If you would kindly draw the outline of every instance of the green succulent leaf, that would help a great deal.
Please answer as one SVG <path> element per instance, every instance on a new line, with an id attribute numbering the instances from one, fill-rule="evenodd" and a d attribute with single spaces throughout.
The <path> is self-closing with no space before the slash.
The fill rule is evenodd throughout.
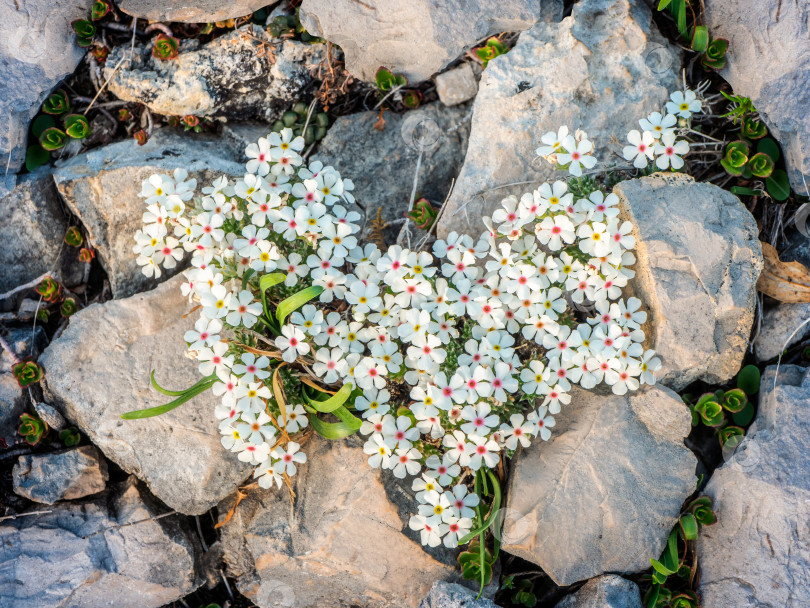
<path id="1" fill-rule="evenodd" d="M 699 413 L 704 423 L 708 426 L 719 426 L 725 421 L 722 405 L 718 402 L 716 394 L 709 393 L 702 396 L 695 406 L 695 410 Z"/>
<path id="2" fill-rule="evenodd" d="M 735 425 L 743 426 L 747 426 L 753 420 L 755 413 L 754 407 L 752 403 L 748 402 L 744 408 L 740 412 L 732 414 L 732 419 Z"/>
<path id="3" fill-rule="evenodd" d="M 84 115 L 78 114 L 70 114 L 64 118 L 65 130 L 67 135 L 75 139 L 82 139 L 87 137 L 90 133 L 90 128 L 88 120 Z"/>
<path id="4" fill-rule="evenodd" d="M 31 133 L 35 138 L 39 138 L 43 131 L 48 128 L 56 126 L 53 116 L 49 114 L 41 114 L 34 119 L 31 126 Z"/>
<path id="5" fill-rule="evenodd" d="M 762 178 L 767 178 L 774 172 L 774 162 L 769 155 L 762 153 L 758 153 L 751 157 L 748 163 L 748 167 L 754 176 Z"/>
<path id="6" fill-rule="evenodd" d="M 744 429 L 738 426 L 730 425 L 720 430 L 718 434 L 718 439 L 722 447 L 736 448 L 739 444 L 744 436 Z"/>
<path id="7" fill-rule="evenodd" d="M 62 89 L 60 89 L 51 94 L 45 101 L 42 106 L 42 111 L 50 115 L 56 115 L 58 116 L 69 112 L 71 108 L 68 94 Z"/>
<path id="8" fill-rule="evenodd" d="M 100 19 L 107 15 L 110 11 L 110 7 L 109 3 L 105 0 L 96 0 L 93 4 L 91 10 L 91 18 L 95 21 Z"/>
<path id="9" fill-rule="evenodd" d="M 746 365 L 739 373 L 737 377 L 737 387 L 743 391 L 746 395 L 750 396 L 755 394 L 759 391 L 761 379 L 760 369 L 754 365 Z"/>
<path id="10" fill-rule="evenodd" d="M 682 536 L 686 541 L 695 540 L 698 534 L 698 523 L 694 515 L 690 513 L 687 513 L 680 516 L 679 521 L 679 525 Z"/>
<path id="11" fill-rule="evenodd" d="M 769 137 L 765 137 L 758 142 L 757 147 L 757 153 L 764 153 L 771 157 L 774 163 L 778 162 L 781 154 L 779 146 L 775 140 Z"/>
<path id="12" fill-rule="evenodd" d="M 71 25 L 79 40 L 90 40 L 92 43 L 92 39 L 95 35 L 96 31 L 95 27 L 91 21 L 84 19 L 81 19 L 72 21 Z"/>
<path id="13" fill-rule="evenodd" d="M 42 132 L 39 139 L 41 145 L 45 150 L 50 151 L 56 150 L 61 148 L 65 145 L 66 135 L 63 131 L 55 127 L 51 127 Z"/>
<path id="14" fill-rule="evenodd" d="M 725 392 L 722 402 L 723 408 L 730 412 L 735 413 L 741 411 L 747 402 L 747 397 L 744 391 L 738 388 L 736 388 Z"/>
<path id="15" fill-rule="evenodd" d="M 749 147 L 747 143 L 743 141 L 736 141 L 728 144 L 723 158 L 720 163 L 729 174 L 737 176 L 742 175 L 744 168 L 748 161 Z"/>
<path id="16" fill-rule="evenodd" d="M 420 91 L 416 90 L 410 90 L 405 92 L 403 96 L 403 105 L 410 109 L 415 109 L 419 107 L 421 103 L 422 99 L 422 95 Z"/>
<path id="17" fill-rule="evenodd" d="M 775 200 L 780 202 L 786 200 L 790 195 L 790 186 L 787 174 L 784 170 L 779 169 L 775 169 L 772 173 L 766 180 L 766 188 L 771 197 Z"/>
<path id="18" fill-rule="evenodd" d="M 27 148 L 25 163 L 26 169 L 31 173 L 41 166 L 47 163 L 50 159 L 50 155 L 48 151 L 43 148 L 40 144 L 33 144 Z"/>
<path id="19" fill-rule="evenodd" d="M 743 137 L 754 140 L 763 138 L 768 133 L 767 126 L 758 119 L 751 117 L 747 117 L 742 120 L 741 133 Z"/>

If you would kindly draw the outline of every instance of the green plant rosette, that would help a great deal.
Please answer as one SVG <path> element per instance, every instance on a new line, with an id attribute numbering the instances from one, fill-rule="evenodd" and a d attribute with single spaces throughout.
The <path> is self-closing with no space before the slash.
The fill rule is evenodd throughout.
<path id="1" fill-rule="evenodd" d="M 764 153 L 757 153 L 749 159 L 747 167 L 750 171 L 752 175 L 761 178 L 767 178 L 772 174 L 775 168 L 775 163 L 771 157 Z"/>
<path id="2" fill-rule="evenodd" d="M 12 374 L 21 388 L 26 388 L 40 381 L 44 374 L 43 370 L 38 364 L 33 361 L 22 361 L 12 366 Z"/>
<path id="3" fill-rule="evenodd" d="M 728 173 L 735 176 L 739 176 L 743 174 L 744 168 L 748 161 L 749 147 L 747 143 L 743 141 L 735 141 L 728 144 L 724 155 L 720 163 Z"/>
<path id="4" fill-rule="evenodd" d="M 51 94 L 43 103 L 42 110 L 46 114 L 59 116 L 70 111 L 71 107 L 68 95 L 64 90 L 60 89 Z M 54 126 L 52 124 L 48 126 Z"/>
<path id="5" fill-rule="evenodd" d="M 163 60 L 169 60 L 177 58 L 179 54 L 179 43 L 178 39 L 161 33 L 155 40 L 152 53 L 153 57 Z"/>
<path id="6" fill-rule="evenodd" d="M 78 114 L 70 114 L 64 118 L 65 132 L 69 137 L 76 139 L 82 139 L 87 137 L 90 133 L 90 128 L 88 120 L 84 115 Z"/>
<path id="7" fill-rule="evenodd" d="M 758 119 L 751 117 L 747 117 L 743 119 L 741 130 L 741 135 L 747 139 L 756 140 L 764 137 L 768 134 L 767 126 Z"/>
<path id="8" fill-rule="evenodd" d="M 76 35 L 76 41 L 79 46 L 85 48 L 91 45 L 96 32 L 96 28 L 91 21 L 84 19 L 80 19 L 72 21 L 71 25 Z"/>
<path id="9" fill-rule="evenodd" d="M 109 3 L 105 0 L 96 0 L 93 4 L 91 10 L 91 19 L 94 21 L 101 19 L 108 14 L 111 9 Z"/>
<path id="10" fill-rule="evenodd" d="M 728 40 L 719 38 L 711 41 L 708 46 L 705 53 L 702 58 L 701 62 L 704 67 L 715 70 L 722 70 L 726 64 L 726 54 L 729 44 Z"/>
<path id="11" fill-rule="evenodd" d="M 51 127 L 44 130 L 39 138 L 40 145 L 47 151 L 53 151 L 62 148 L 65 144 L 67 136 L 65 132 L 55 127 Z"/>

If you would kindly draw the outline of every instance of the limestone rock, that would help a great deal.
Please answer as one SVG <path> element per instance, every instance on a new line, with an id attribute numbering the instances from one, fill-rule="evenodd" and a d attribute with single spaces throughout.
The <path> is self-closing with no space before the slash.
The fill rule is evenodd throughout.
<path id="1" fill-rule="evenodd" d="M 63 212 L 51 176 L 46 173 L 38 172 L 20 179 L 15 189 L 0 201 L 0 241 L 3 245 L 0 249 L 0 294 L 31 281 L 55 268 L 60 280 L 71 286 L 78 284 L 82 276 L 82 268 L 76 257 L 75 252 L 63 251 L 62 243 L 68 226 L 67 218 Z"/>
<path id="2" fill-rule="evenodd" d="M 474 105 L 470 141 L 464 164 L 437 230 L 440 239 L 453 231 L 467 233 L 476 238 L 485 230 L 480 217 L 491 214 L 505 196 L 529 191 L 544 181 L 554 179 L 555 168 L 535 154 L 543 134 L 566 124 L 571 130 L 584 129 L 594 143 L 598 160 L 611 158 L 610 139 L 614 136 L 623 141 L 629 129 L 638 128 L 637 121 L 658 107 L 678 85 L 681 53 L 658 33 L 647 6 L 634 0 L 582 0 L 574 5 L 573 14 L 558 24 L 539 23 L 530 30 L 521 34 L 516 46 L 508 53 L 491 61 L 483 73 Z M 505 187 L 518 182 L 523 185 Z"/>
<path id="3" fill-rule="evenodd" d="M 436 581 L 433 585 L 428 593 L 419 605 L 419 608 L 499 608 L 493 601 L 484 597 L 476 599 L 477 594 L 469 589 L 458 584 L 444 581 Z"/>
<path id="4" fill-rule="evenodd" d="M 776 139 L 781 143 L 786 156 L 788 172 L 793 190 L 806 196 L 810 194 L 810 123 L 806 118 L 806 110 L 810 101 L 810 4 L 804 1 L 784 2 L 780 0 L 706 0 L 704 18 L 712 37 L 729 39 L 730 43 L 726 68 L 720 73 L 731 85 L 736 94 L 749 97 Z"/>
<path id="5" fill-rule="evenodd" d="M 48 344 L 48 340 L 45 330 L 41 325 L 37 325 L 33 332 L 31 326 L 26 325 L 22 327 L 11 327 L 3 331 L 3 336 L 6 342 L 11 348 L 18 359 L 23 359 L 30 358 L 36 360 L 42 350 Z M 4 349 L 0 354 L 0 372 L 11 372 L 14 364 L 12 357 Z"/>
<path id="6" fill-rule="evenodd" d="M 676 523 L 682 502 L 695 488 L 695 456 L 682 444 L 691 429 L 689 412 L 677 395 L 668 389 L 656 386 L 643 388 L 624 396 L 603 396 L 574 387 L 571 404 L 560 413 L 552 437 L 547 443 L 538 442 L 522 452 L 516 461 L 509 486 L 502 542 L 503 550 L 538 564 L 559 585 L 564 586 L 608 572 L 635 572 L 648 569 L 650 556 L 661 554 L 672 526 Z"/>
<path id="7" fill-rule="evenodd" d="M 272 2 L 268 0 L 239 0 L 227 2 L 220 0 L 195 0 L 191 2 L 187 0 L 119 0 L 117 4 L 118 8 L 129 15 L 151 21 L 166 21 L 192 23 L 208 23 L 246 16 Z"/>
<path id="8" fill-rule="evenodd" d="M 176 516 L 149 520 L 164 512 L 130 479 L 110 493 L 84 502 L 63 503 L 50 508 L 47 514 L 29 516 L 0 523 L 0 608 L 108 608 L 112 603 L 119 608 L 156 608 L 175 601 L 192 592 L 199 584 L 194 572 L 196 539 L 178 524 Z"/>
<path id="9" fill-rule="evenodd" d="M 805 446 L 810 416 L 810 372 L 805 367 L 780 366 L 777 387 L 773 389 L 775 367 L 767 368 L 762 379 L 759 409 L 757 417 L 746 438 L 713 475 L 705 492 L 714 499 L 714 508 L 718 515 L 718 524 L 702 528 L 697 543 L 698 560 L 701 566 L 699 593 L 705 606 L 744 606 L 755 608 L 810 606 L 810 548 L 808 541 L 810 514 L 810 454 Z"/>
<path id="10" fill-rule="evenodd" d="M 555 608 L 642 608 L 640 592 L 636 583 L 614 575 L 607 575 L 592 579 L 576 592 L 567 596 L 557 604 Z"/>
<path id="11" fill-rule="evenodd" d="M 805 303 L 801 304 L 780 303 L 764 313 L 757 337 L 754 341 L 754 351 L 758 360 L 767 361 L 778 357 L 782 350 L 804 339 L 810 332 L 810 323 L 800 328 L 803 322 L 810 318 L 810 304 Z M 792 338 L 788 340 L 796 329 L 799 329 Z"/>
<path id="12" fill-rule="evenodd" d="M 0 373 L 0 438 L 7 438 L 15 435 L 20 423 L 19 417 L 25 410 L 26 405 L 28 401 L 27 395 L 19 385 L 17 381 L 11 373 Z"/>
<path id="13" fill-rule="evenodd" d="M 201 514 L 231 493 L 250 472 L 250 468 L 221 446 L 214 409 L 219 400 L 208 392 L 161 416 L 138 420 L 120 420 L 123 412 L 161 405 L 169 399 L 152 389 L 149 379 L 151 370 L 156 370 L 156 380 L 173 388 L 190 386 L 201 379 L 195 364 L 185 356 L 184 332 L 193 326 L 194 316 L 183 319 L 190 306 L 179 290 L 182 277 L 176 277 L 152 291 L 125 299 L 91 305 L 75 314 L 64 333 L 48 347 L 39 360 L 45 371 L 44 389 L 47 398 L 109 458 L 126 471 L 144 480 L 155 495 L 172 508 L 186 514 Z"/>
<path id="14" fill-rule="evenodd" d="M 255 490 L 238 505 L 231 521 L 221 529 L 225 559 L 230 575 L 237 577 L 238 589 L 259 607 L 309 608 L 315 606 L 371 608 L 415 608 L 435 580 L 452 577 L 456 568 L 433 559 L 415 542 L 402 534 L 403 524 L 396 506 L 390 502 L 378 471 L 370 469 L 360 447 L 350 447 L 344 442 L 332 442 L 313 436 L 304 447 L 308 455 L 308 463 L 300 468 L 293 485 L 296 496 L 292 511 L 287 490 Z M 232 498 L 220 505 L 219 513 L 227 513 L 234 503 Z"/>
<path id="15" fill-rule="evenodd" d="M 500 32 L 526 30 L 542 17 L 561 13 L 559 0 L 502 0 L 495 5 L 481 0 L 447 0 L 440 2 L 417 0 L 402 2 L 395 0 L 374 0 L 370 2 L 355 2 L 351 0 L 304 0 L 300 12 L 301 23 L 309 33 L 326 39 L 340 46 L 345 53 L 347 69 L 355 77 L 372 82 L 380 65 L 402 74 L 412 82 L 426 80 L 483 39 Z"/>
<path id="16" fill-rule="evenodd" d="M 664 367 L 656 374 L 660 382 L 677 390 L 700 378 L 710 384 L 721 384 L 731 379 L 739 369 L 746 351 L 753 321 L 757 279 L 763 265 L 756 222 L 739 199 L 727 191 L 708 183 L 697 183 L 688 175 L 656 174 L 649 177 L 621 182 L 616 188 L 624 217 L 633 223 L 636 240 L 636 276 L 631 283 L 632 290 L 649 308 L 651 327 L 647 329 L 648 342 L 660 355 Z"/>
<path id="17" fill-rule="evenodd" d="M 24 164 L 29 122 L 53 88 L 66 76 L 72 73 L 84 55 L 85 50 L 76 45 L 70 23 L 75 19 L 86 18 L 92 2 L 88 0 L 1 0 L 0 5 L 0 80 L 3 84 L 3 92 L 0 96 L 0 157 L 4 174 L 7 160 L 12 174 Z M 0 197 L 13 187 L 4 177 L 0 177 Z"/>
<path id="18" fill-rule="evenodd" d="M 72 212 L 80 218 L 108 276 L 113 294 L 116 298 L 125 297 L 154 286 L 157 281 L 142 274 L 132 250 L 135 232 L 142 227 L 142 216 L 145 209 L 144 199 L 139 196 L 142 181 L 154 173 L 171 173 L 177 168 L 187 169 L 190 177 L 196 178 L 199 187 L 221 175 L 242 176 L 245 170 L 240 158 L 232 154 L 230 149 L 217 138 L 198 134 L 193 137 L 167 129 L 156 131 L 144 146 L 138 146 L 134 140 L 127 140 L 93 150 L 72 159 L 54 172 L 57 187 Z M 175 272 L 165 270 L 161 280 L 171 276 Z"/>
<path id="19" fill-rule="evenodd" d="M 295 100 L 303 87 L 311 81 L 309 67 L 318 63 L 325 54 L 325 46 L 272 38 L 264 29 L 248 25 L 201 46 L 192 43 L 181 45 L 179 57 L 172 60 L 155 59 L 151 54 L 151 44 L 136 45 L 134 58 L 131 64 L 127 61 L 113 74 L 113 69 L 123 56 L 130 54 L 130 47 L 124 44 L 112 50 L 106 64 L 105 79 L 111 77 L 109 90 L 123 100 L 144 103 L 155 113 L 165 115 L 186 115 L 226 117 L 230 119 L 242 119 L 254 116 L 272 119 Z"/>
<path id="20" fill-rule="evenodd" d="M 420 145 L 424 149 L 417 188 L 418 194 L 433 202 L 437 209 L 444 200 L 452 179 L 457 175 L 467 146 L 469 108 L 462 106 L 447 109 L 438 103 L 432 103 L 401 115 L 385 114 L 385 131 L 379 131 L 374 128 L 379 113 L 371 111 L 338 118 L 320 144 L 314 158 L 335 167 L 343 177 L 352 179 L 355 185 L 354 196 L 367 212 L 361 239 L 367 239 L 371 229 L 370 221 L 376 218 L 378 208 L 382 206 L 382 220 L 391 223 L 401 220 L 385 232 L 388 243 L 393 243 L 401 225 L 401 221 L 408 208 Z"/>
<path id="21" fill-rule="evenodd" d="M 97 449 L 92 446 L 83 446 L 62 452 L 20 456 L 13 470 L 14 492 L 36 502 L 52 504 L 59 500 L 68 500 L 80 498 L 101 492 L 105 489 L 108 476 L 106 463 Z"/>
<path id="22" fill-rule="evenodd" d="M 456 68 L 447 71 L 440 74 L 435 77 L 436 88 L 440 101 L 447 106 L 454 106 L 474 98 L 478 90 L 478 83 L 473 68 L 469 62 L 465 62 Z"/>
<path id="23" fill-rule="evenodd" d="M 34 405 L 35 410 L 38 416 L 47 424 L 49 428 L 57 432 L 63 430 L 67 425 L 67 424 L 64 418 L 56 409 L 49 405 L 41 402 Z"/>

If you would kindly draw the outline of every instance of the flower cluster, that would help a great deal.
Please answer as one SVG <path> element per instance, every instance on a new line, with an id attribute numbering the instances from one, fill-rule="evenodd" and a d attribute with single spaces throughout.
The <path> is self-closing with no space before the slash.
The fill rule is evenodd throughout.
<path id="1" fill-rule="evenodd" d="M 134 249 L 146 275 L 156 276 L 192 254 L 181 292 L 200 309 L 200 318 L 184 336 L 190 353 L 221 403 L 213 413 L 219 420 L 223 446 L 255 466 L 254 476 L 262 487 L 282 486 L 307 458 L 301 447 L 312 431 L 333 439 L 360 432 L 370 467 L 385 469 L 398 478 L 410 476 L 418 507 L 409 523 L 426 545 L 455 547 L 471 529 L 479 497 L 468 490 L 470 475 L 497 466 L 502 456 L 550 437 L 555 415 L 570 402 L 574 384 L 588 390 L 603 382 L 618 396 L 653 382 L 661 360 L 643 346 L 646 314 L 637 298 L 623 299 L 622 290 L 634 275 L 633 226 L 619 217 L 618 197 L 595 189 L 576 196 L 565 182 L 545 183 L 531 193 L 505 198 L 478 239 L 455 233 L 433 243 L 431 252 L 358 243 L 360 215 L 351 210 L 353 183 L 319 161 L 307 165 L 300 155 L 304 141 L 287 128 L 248 147 L 247 173 L 236 182 L 222 176 L 195 198 L 196 183 L 182 170 L 153 176 L 142 185 L 147 207 Z M 587 134 L 563 129 L 544 136 L 541 152 L 574 174 L 595 164 Z"/>
<path id="2" fill-rule="evenodd" d="M 631 161 L 636 169 L 646 169 L 651 161 L 660 170 L 680 170 L 684 165 L 683 157 L 690 151 L 689 141 L 678 138 L 678 128 L 686 128 L 693 114 L 698 113 L 702 110 L 702 104 L 693 90 L 674 91 L 666 104 L 665 113 L 655 111 L 639 121 L 640 130 L 631 130 L 627 135 L 628 144 L 622 148 L 622 155 L 625 160 Z M 549 132 L 542 136 L 541 141 L 544 145 L 536 149 L 536 153 L 561 169 L 567 169 L 572 176 L 581 177 L 583 168 L 592 169 L 598 161 L 591 155 L 593 147 L 586 134 L 579 129 L 574 136 L 569 135 L 568 127 L 563 126 L 556 132 Z"/>

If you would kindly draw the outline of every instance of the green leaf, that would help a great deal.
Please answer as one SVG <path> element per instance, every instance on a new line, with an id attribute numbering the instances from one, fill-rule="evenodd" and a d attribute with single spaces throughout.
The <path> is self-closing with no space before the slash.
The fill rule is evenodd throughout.
<path id="1" fill-rule="evenodd" d="M 740 412 L 732 414 L 732 419 L 736 425 L 743 426 L 743 427 L 749 424 L 753 420 L 755 412 L 754 407 L 752 403 L 748 402 L 744 408 Z"/>
<path id="2" fill-rule="evenodd" d="M 740 389 L 731 389 L 733 390 L 726 391 L 722 403 L 723 408 L 732 413 L 738 412 L 742 410 L 747 402 L 746 394 Z"/>
<path id="3" fill-rule="evenodd" d="M 323 291 L 323 287 L 319 286 L 312 286 L 302 290 L 279 303 L 276 310 L 276 318 L 280 328 L 284 323 L 286 317 L 291 313 L 304 305 L 312 299 L 320 295 Z"/>
<path id="4" fill-rule="evenodd" d="M 691 45 L 692 50 L 701 53 L 705 52 L 707 50 L 709 43 L 709 37 L 708 28 L 702 25 L 700 26 L 696 26 L 694 29 Z"/>
<path id="5" fill-rule="evenodd" d="M 656 560 L 651 558 L 650 561 L 654 570 L 660 574 L 666 577 L 675 574 L 678 570 L 672 570 L 663 565 L 662 563 Z"/>
<path id="6" fill-rule="evenodd" d="M 774 163 L 778 162 L 780 155 L 780 150 L 779 146 L 775 140 L 769 137 L 767 137 L 760 140 L 757 145 L 757 153 L 764 153 L 771 157 Z"/>
<path id="7" fill-rule="evenodd" d="M 272 320 L 272 316 L 270 314 L 267 303 L 266 290 L 282 282 L 286 279 L 286 275 L 282 273 L 272 273 L 270 274 L 266 274 L 260 277 L 259 282 L 259 286 L 262 302 L 264 314 L 268 320 Z"/>
<path id="8" fill-rule="evenodd" d="M 304 388 L 303 395 L 308 404 L 317 411 L 323 413 L 328 413 L 332 412 L 344 404 L 350 397 L 354 389 L 352 383 L 346 383 L 332 396 L 328 399 L 323 401 L 313 400 L 309 396 Z"/>
<path id="9" fill-rule="evenodd" d="M 696 539 L 698 534 L 698 523 L 693 514 L 687 513 L 680 516 L 679 520 L 679 524 L 682 536 L 687 541 Z"/>
<path id="10" fill-rule="evenodd" d="M 64 118 L 65 130 L 68 136 L 77 139 L 82 139 L 87 137 L 90 133 L 90 129 L 88 121 L 86 117 L 80 114 L 70 114 Z"/>
<path id="11" fill-rule="evenodd" d="M 47 114 L 43 114 L 36 117 L 33 122 L 31 128 L 32 135 L 36 138 L 39 138 L 43 131 L 56 125 L 53 116 Z"/>
<path id="12" fill-rule="evenodd" d="M 213 378 L 209 377 L 196 384 L 176 399 L 166 404 L 160 406 L 127 412 L 121 415 L 120 417 L 127 420 L 148 418 L 160 415 L 172 410 L 200 394 L 211 388 L 216 381 L 216 377 Z"/>
<path id="13" fill-rule="evenodd" d="M 155 378 L 155 370 L 152 370 L 150 377 L 151 384 L 155 390 L 167 396 L 180 396 L 206 382 L 216 379 L 216 375 L 213 374 L 202 379 L 193 385 L 183 390 L 174 391 L 161 387 L 157 382 Z"/>
<path id="14" fill-rule="evenodd" d="M 788 177 L 785 171 L 777 168 L 766 181 L 766 188 L 769 194 L 777 201 L 785 201 L 790 195 L 790 186 Z"/>
<path id="15" fill-rule="evenodd" d="M 59 149 L 63 147 L 65 143 L 66 133 L 55 127 L 51 127 L 43 131 L 39 138 L 40 143 L 43 148 L 48 151 L 51 151 Z"/>
<path id="16" fill-rule="evenodd" d="M 758 189 L 754 189 L 746 187 L 740 186 L 734 186 L 730 188 L 731 192 L 739 196 L 760 196 L 762 193 L 762 191 Z"/>
<path id="17" fill-rule="evenodd" d="M 774 170 L 774 162 L 769 155 L 762 153 L 758 153 L 751 157 L 748 163 L 748 166 L 753 176 L 764 178 L 770 177 Z"/>
<path id="18" fill-rule="evenodd" d="M 332 440 L 341 439 L 349 436 L 357 432 L 362 425 L 362 421 L 353 415 L 345 407 L 341 406 L 331 412 L 341 420 L 335 424 L 322 421 L 314 414 L 309 416 L 309 422 L 313 429 L 325 438 Z"/>
<path id="19" fill-rule="evenodd" d="M 646 608 L 655 608 L 658 602 L 659 597 L 661 588 L 660 584 L 653 584 L 645 597 L 645 604 Z"/>
<path id="20" fill-rule="evenodd" d="M 494 495 L 493 500 L 488 517 L 484 521 L 481 525 L 470 532 L 459 540 L 459 545 L 466 544 L 476 536 L 486 531 L 492 524 L 498 515 L 501 502 L 501 491 L 499 482 L 493 473 L 488 470 L 487 473 L 493 486 Z"/>
<path id="21" fill-rule="evenodd" d="M 750 396 L 755 394 L 759 391 L 761 379 L 760 370 L 754 365 L 746 365 L 739 373 L 737 379 L 737 387 L 743 391 L 746 395 Z"/>
<path id="22" fill-rule="evenodd" d="M 50 154 L 40 144 L 33 144 L 27 148 L 25 163 L 26 169 L 31 173 L 41 166 L 47 163 L 50 159 Z"/>

